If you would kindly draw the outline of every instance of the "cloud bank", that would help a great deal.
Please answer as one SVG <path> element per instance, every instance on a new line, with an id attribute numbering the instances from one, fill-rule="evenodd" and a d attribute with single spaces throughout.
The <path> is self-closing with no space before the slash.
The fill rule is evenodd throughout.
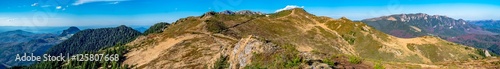
<path id="1" fill-rule="evenodd" d="M 285 8 L 279 9 L 274 12 L 279 12 L 284 10 L 288 10 L 296 8 L 304 8 L 304 6 L 291 5 L 287 5 Z"/>

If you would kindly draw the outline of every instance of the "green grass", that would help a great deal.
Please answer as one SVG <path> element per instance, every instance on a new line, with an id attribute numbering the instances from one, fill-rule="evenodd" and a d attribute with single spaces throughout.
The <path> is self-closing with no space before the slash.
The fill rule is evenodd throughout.
<path id="1" fill-rule="evenodd" d="M 348 59 L 349 62 L 353 64 L 360 64 L 362 60 L 361 58 L 354 56 L 349 56 Z"/>
<path id="2" fill-rule="evenodd" d="M 289 68 L 298 66 L 302 61 L 303 60 L 299 57 L 294 57 L 291 61 L 287 61 L 285 65 L 285 67 Z"/>
<path id="3" fill-rule="evenodd" d="M 229 67 L 228 58 L 229 57 L 220 56 L 220 57 L 215 63 L 213 69 L 224 69 Z"/>
<path id="4" fill-rule="evenodd" d="M 297 51 L 293 45 L 287 44 L 281 44 L 280 46 L 280 50 L 276 52 L 272 53 L 254 53 L 254 55 L 252 58 L 252 60 L 253 62 L 245 67 L 247 69 L 257 69 L 266 68 L 275 69 L 286 68 L 290 68 L 294 69 L 299 67 L 299 65 L 303 63 L 303 61 L 301 57 L 297 55 L 300 53 Z"/>
<path id="5" fill-rule="evenodd" d="M 336 61 L 331 60 L 327 58 L 327 59 L 322 60 L 322 61 L 332 67 L 336 65 L 335 62 Z"/>
<path id="6" fill-rule="evenodd" d="M 382 64 L 378 63 L 377 62 L 374 66 L 374 69 L 385 69 L 385 68 Z"/>
<path id="7" fill-rule="evenodd" d="M 438 55 L 438 53 L 446 53 L 444 52 L 440 52 L 437 46 L 429 44 L 424 44 L 422 45 L 415 45 L 415 47 L 417 47 L 422 52 L 424 56 L 428 58 L 433 62 L 439 61 L 445 57 L 440 57 L 444 55 Z"/>

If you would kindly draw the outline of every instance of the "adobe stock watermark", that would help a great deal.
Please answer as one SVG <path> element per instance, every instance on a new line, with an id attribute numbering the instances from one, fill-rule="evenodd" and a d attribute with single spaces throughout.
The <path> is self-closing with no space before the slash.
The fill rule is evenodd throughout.
<path id="1" fill-rule="evenodd" d="M 44 54 L 41 56 L 37 56 L 32 53 L 25 53 L 23 54 L 17 54 L 15 60 L 16 61 L 119 61 L 119 54 L 79 54 L 71 55 L 71 57 L 69 53 L 62 54 L 64 53 L 55 54 L 57 55 Z"/>
<path id="2" fill-rule="evenodd" d="M 20 54 L 17 54 L 15 60 L 16 61 L 67 61 L 64 59 L 67 59 L 67 57 L 65 57 L 61 52 L 60 55 L 51 55 L 45 54 L 42 56 L 36 56 L 32 53 L 29 53 L 32 55 L 27 55 L 27 53 L 23 53 L 25 54 L 21 56 Z"/>

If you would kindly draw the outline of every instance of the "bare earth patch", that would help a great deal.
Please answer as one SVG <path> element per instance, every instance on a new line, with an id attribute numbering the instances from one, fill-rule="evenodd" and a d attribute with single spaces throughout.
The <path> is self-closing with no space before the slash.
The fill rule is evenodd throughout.
<path id="1" fill-rule="evenodd" d="M 390 18 L 386 18 L 388 19 L 386 20 L 395 21 L 397 20 L 393 17 L 389 17 Z"/>
<path id="2" fill-rule="evenodd" d="M 421 28 L 420 30 L 419 28 L 414 26 L 409 26 L 412 28 L 417 32 L 421 32 Z"/>
<path id="3" fill-rule="evenodd" d="M 156 46 L 147 48 L 141 49 L 137 51 L 132 51 L 126 54 L 125 55 L 127 59 L 123 62 L 126 64 L 131 65 L 135 65 L 140 66 L 150 62 L 155 59 L 161 56 L 159 56 L 162 52 L 162 51 L 166 50 L 178 43 L 182 42 L 184 40 L 194 38 L 197 36 L 195 35 L 186 35 L 176 38 L 168 38 L 164 41 L 163 41 L 157 45 Z"/>

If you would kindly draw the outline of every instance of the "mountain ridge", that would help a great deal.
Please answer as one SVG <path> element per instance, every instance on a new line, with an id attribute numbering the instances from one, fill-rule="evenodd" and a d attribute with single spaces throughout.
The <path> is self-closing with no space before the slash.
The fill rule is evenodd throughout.
<path id="1" fill-rule="evenodd" d="M 375 29 L 361 22 L 352 21 L 345 17 L 337 19 L 317 16 L 307 13 L 303 8 L 297 8 L 286 10 L 275 13 L 262 15 L 228 15 L 211 12 L 207 12 L 201 16 L 194 16 L 180 19 L 170 25 L 160 33 L 141 36 L 126 45 L 133 47 L 126 56 L 125 64 L 134 65 L 138 65 L 133 68 L 201 68 L 220 67 L 219 64 L 224 68 L 306 68 L 312 66 L 342 68 L 372 68 L 374 61 L 384 61 L 383 66 L 399 65 L 393 63 L 410 64 L 430 64 L 439 62 L 460 61 L 484 58 L 477 53 L 475 48 L 468 47 L 443 40 L 437 37 L 429 36 L 423 36 L 416 38 L 400 38 L 389 35 Z M 435 53 L 445 53 L 454 55 L 439 55 Z M 333 64 L 331 60 L 338 61 L 339 64 Z M 167 58 L 160 56 L 172 56 Z M 309 64 L 300 62 L 310 62 Z M 403 67 L 412 65 L 402 65 Z M 425 68 L 428 66 L 420 66 Z"/>
<path id="2" fill-rule="evenodd" d="M 398 14 L 386 16 L 372 18 L 361 20 L 369 25 L 383 31 L 384 32 L 398 37 L 409 38 L 418 36 L 429 35 L 438 35 L 444 37 L 449 37 L 467 34 L 481 34 L 475 32 L 482 32 L 485 34 L 494 34 L 494 33 L 486 31 L 485 31 L 481 28 L 477 26 L 468 24 L 466 20 L 460 19 L 456 20 L 450 17 L 443 16 L 439 15 L 430 15 L 422 13 L 418 13 L 414 14 Z M 414 28 L 418 28 L 422 31 L 416 31 L 415 29 L 411 29 L 412 27 Z M 396 29 L 394 28 L 399 29 L 401 30 L 393 30 L 391 29 Z"/>

